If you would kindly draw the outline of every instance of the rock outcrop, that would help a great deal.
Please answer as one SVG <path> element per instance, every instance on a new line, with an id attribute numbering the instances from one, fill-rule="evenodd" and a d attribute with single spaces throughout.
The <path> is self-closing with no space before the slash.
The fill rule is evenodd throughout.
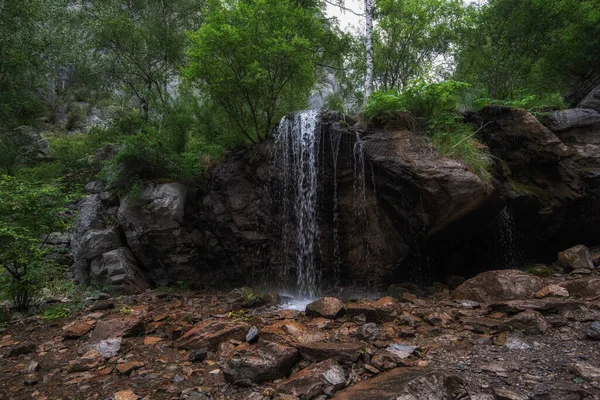
<path id="1" fill-rule="evenodd" d="M 523 260 L 553 261 L 556 253 L 577 244 L 596 245 L 600 232 L 600 125 L 595 123 L 597 111 L 584 108 L 553 113 L 547 128 L 526 110 L 491 105 L 464 117 L 480 128 L 477 136 L 489 149 L 493 177 L 484 180 L 458 161 L 442 157 L 434 151 L 429 134 L 415 130 L 414 124 L 392 124 L 387 127 L 366 127 L 340 114 L 322 113 L 318 141 L 317 229 L 319 233 L 318 253 L 313 257 L 323 286 L 350 285 L 384 288 L 394 282 L 424 278 L 449 283 L 453 276 L 469 276 L 494 268 L 523 267 Z M 232 153 L 211 171 L 207 191 L 200 192 L 176 183 L 147 184 L 135 199 L 111 195 L 99 184 L 89 184 L 91 195 L 80 204 L 80 217 L 73 235 L 74 271 L 78 281 L 129 286 L 135 291 L 143 287 L 181 282 L 194 286 L 263 283 L 266 277 L 280 287 L 296 286 L 295 266 L 289 265 L 296 245 L 296 232 L 289 222 L 289 207 L 283 200 L 283 181 L 275 150 L 277 143 L 272 139 L 253 147 Z"/>

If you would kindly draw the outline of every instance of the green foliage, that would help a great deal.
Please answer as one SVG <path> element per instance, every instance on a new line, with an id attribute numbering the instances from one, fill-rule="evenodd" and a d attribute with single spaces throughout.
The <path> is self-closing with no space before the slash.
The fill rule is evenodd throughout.
<path id="1" fill-rule="evenodd" d="M 123 95 L 126 102 L 134 100 L 146 118 L 154 107 L 160 107 L 170 101 L 170 94 L 167 89 L 177 76 L 177 70 L 184 62 L 186 39 L 186 31 L 197 29 L 201 21 L 203 2 L 192 0 L 172 0 L 168 1 L 156 0 L 123 2 L 119 0 L 83 0 L 84 6 L 78 16 L 88 23 L 83 29 L 90 40 L 86 42 L 92 55 L 90 63 L 102 74 L 103 83 L 113 89 L 117 89 Z"/>
<path id="2" fill-rule="evenodd" d="M 429 120 L 428 131 L 432 134 L 433 146 L 440 155 L 462 161 L 471 171 L 485 181 L 489 181 L 492 177 L 489 169 L 491 161 L 487 147 L 477 140 L 473 135 L 473 127 L 462 122 L 462 117 L 454 112 L 446 112 Z"/>
<path id="3" fill-rule="evenodd" d="M 391 119 L 400 112 L 404 112 L 408 111 L 405 107 L 405 103 L 404 99 L 398 91 L 394 89 L 387 91 L 377 91 L 372 94 L 365 107 L 363 114 L 367 119 L 372 120 L 387 121 Z"/>
<path id="4" fill-rule="evenodd" d="M 457 28 L 461 25 L 464 12 L 461 0 L 376 0 L 376 18 L 378 22 L 374 36 L 375 76 L 376 87 L 382 90 L 397 89 L 402 91 L 412 80 L 425 78 L 431 74 L 436 58 L 449 50 L 452 45 L 458 38 Z"/>
<path id="5" fill-rule="evenodd" d="M 455 111 L 458 107 L 458 101 L 460 93 L 470 87 L 468 84 L 449 80 L 436 83 L 427 83 L 420 81 L 408 87 L 401 93 L 396 90 L 382 91 L 377 91 L 373 93 L 365 107 L 364 115 L 369 119 L 375 119 L 386 120 L 395 113 L 404 111 L 408 111 L 417 117 L 427 120 L 438 114 L 450 111 Z"/>
<path id="6" fill-rule="evenodd" d="M 58 305 L 56 306 L 49 307 L 43 310 L 39 317 L 44 320 L 48 321 L 52 321 L 56 320 L 71 317 L 72 311 L 70 307 L 63 305 Z"/>
<path id="7" fill-rule="evenodd" d="M 449 80 L 435 83 L 428 83 L 419 81 L 409 86 L 403 91 L 402 96 L 404 107 L 414 114 L 418 118 L 422 118 L 427 120 L 439 114 L 451 111 L 455 111 L 458 107 L 461 93 L 468 89 L 470 85 L 463 82 Z"/>
<path id="8" fill-rule="evenodd" d="M 473 106 L 477 109 L 479 109 L 489 105 L 499 105 L 526 109 L 538 118 L 546 115 L 548 111 L 566 109 L 567 105 L 561 95 L 557 93 L 551 93 L 541 96 L 534 95 L 524 96 L 519 98 L 507 100 L 501 100 L 489 98 L 481 98 L 474 101 Z"/>
<path id="9" fill-rule="evenodd" d="M 243 2 L 227 1 L 216 4 L 208 14 L 205 22 L 198 31 L 190 35 L 191 44 L 188 53 L 190 64 L 185 72 L 228 117 L 240 135 L 250 142 L 255 143 L 267 137 L 272 127 L 282 116 L 305 106 L 309 94 L 317 79 L 314 62 L 320 61 L 324 44 L 328 44 L 329 32 L 319 9 L 300 5 L 294 0 L 252 0 Z"/>
<path id="10" fill-rule="evenodd" d="M 600 51 L 600 13 L 597 0 L 491 0 L 479 8 L 471 7 L 466 26 L 461 35 L 456 56 L 456 78 L 470 82 L 483 91 L 483 96 L 495 99 L 514 99 L 525 93 L 541 94 L 562 91 L 568 87 L 572 80 L 600 67 L 600 61 L 597 56 Z"/>
<path id="11" fill-rule="evenodd" d="M 11 297 L 15 308 L 22 310 L 28 309 L 47 277 L 48 270 L 43 248 L 46 235 L 54 231 L 63 229 L 67 223 L 60 216 L 59 212 L 63 207 L 68 198 L 58 184 L 43 184 L 21 181 L 12 177 L 2 176 L 0 180 L 0 192 L 4 194 L 0 198 L 0 265 L 2 269 L 0 277 L 0 292 Z"/>
<path id="12" fill-rule="evenodd" d="M 456 113 L 461 95 L 471 86 L 465 83 L 453 81 L 444 81 L 436 83 L 430 83 L 418 82 L 407 88 L 401 93 L 395 90 L 374 92 L 367 103 L 363 115 L 371 121 L 377 121 L 381 122 L 392 121 L 399 113 L 408 111 L 423 121 L 427 130 L 432 137 L 433 144 L 438 153 L 443 156 L 460 160 L 468 166 L 471 171 L 486 181 L 492 178 L 489 171 L 490 157 L 486 147 L 473 137 L 472 126 L 462 123 L 462 117 Z"/>

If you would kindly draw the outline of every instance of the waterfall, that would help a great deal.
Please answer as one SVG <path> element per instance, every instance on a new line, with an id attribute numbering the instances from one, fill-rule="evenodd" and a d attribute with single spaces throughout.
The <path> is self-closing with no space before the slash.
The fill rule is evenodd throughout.
<path id="1" fill-rule="evenodd" d="M 330 143 L 332 155 L 333 167 L 333 231 L 334 253 L 334 270 L 333 285 L 339 285 L 340 281 L 340 273 L 341 259 L 339 239 L 339 214 L 338 191 L 337 175 L 338 171 L 338 161 L 340 149 L 340 144 L 342 135 L 338 133 L 334 135 L 330 133 Z"/>
<path id="2" fill-rule="evenodd" d="M 522 262 L 522 258 L 518 246 L 516 231 L 516 225 L 509 207 L 505 207 L 501 212 L 498 219 L 498 242 L 499 240 L 501 250 L 500 257 L 504 268 L 517 268 L 521 266 Z"/>
<path id="3" fill-rule="evenodd" d="M 319 142 L 317 136 L 319 113 L 315 110 L 310 110 L 293 114 L 282 119 L 276 133 L 276 167 L 282 183 L 281 195 L 282 203 L 281 209 L 283 218 L 282 225 L 282 236 L 284 256 L 283 267 L 285 276 L 295 274 L 297 295 L 303 298 L 313 298 L 317 295 L 319 283 L 319 275 L 317 266 L 318 258 L 319 230 L 317 218 L 318 200 L 317 191 Z"/>

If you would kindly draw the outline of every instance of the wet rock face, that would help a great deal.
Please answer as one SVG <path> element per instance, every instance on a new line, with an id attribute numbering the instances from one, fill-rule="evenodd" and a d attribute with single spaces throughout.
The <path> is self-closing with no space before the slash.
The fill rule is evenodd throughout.
<path id="1" fill-rule="evenodd" d="M 468 118 L 478 124 L 489 124 L 478 133 L 478 138 L 487 145 L 494 157 L 494 168 L 502 196 L 507 199 L 515 222 L 515 230 L 527 259 L 554 259 L 554 254 L 576 244 L 589 242 L 596 243 L 594 238 L 600 236 L 600 137 L 600 128 L 596 125 L 583 127 L 576 124 L 554 133 L 544 126 L 526 111 L 502 107 L 487 107 Z M 565 114 L 592 113 L 596 111 L 576 110 L 566 110 Z"/>
<path id="2" fill-rule="evenodd" d="M 122 200 L 118 213 L 118 220 L 124 231 L 127 243 L 133 254 L 155 283 L 161 285 L 182 281 L 189 283 L 197 282 L 202 273 L 203 261 L 201 257 L 202 248 L 205 247 L 206 239 L 203 232 L 194 226 L 193 221 L 196 206 L 195 199 L 189 189 L 178 183 L 168 183 L 147 186 L 137 198 L 126 198 Z"/>
<path id="3" fill-rule="evenodd" d="M 341 115 L 323 114 L 319 133 L 318 224 L 320 236 L 316 261 L 324 285 L 355 284 L 386 288 L 390 283 L 411 279 L 411 273 L 418 269 L 438 280 L 450 275 L 471 276 L 485 269 L 519 267 L 518 257 L 502 257 L 518 246 L 521 259 L 546 259 L 571 246 L 600 238 L 600 127 L 572 123 L 554 133 L 526 111 L 502 107 L 488 107 L 468 115 L 467 120 L 486 127 L 477 134 L 493 155 L 494 178 L 486 183 L 460 162 L 440 157 L 433 151 L 430 136 L 410 130 L 414 126 L 396 126 L 386 130 L 361 126 Z M 191 286 L 252 284 L 267 278 L 281 286 L 296 284 L 296 274 L 286 261 L 294 243 L 282 243 L 282 237 L 295 237 L 292 227 L 283 223 L 286 211 L 282 204 L 281 175 L 275 164 L 275 140 L 230 155 L 211 171 L 210 187 L 200 195 L 178 183 L 149 184 L 136 199 L 119 199 L 104 192 L 93 194 L 80 204 L 80 218 L 73 235 L 74 275 L 83 283 L 104 282 L 140 291 L 139 271 L 152 286 L 184 281 Z M 364 309 L 367 320 L 375 321 L 376 313 Z M 362 314 L 357 307 L 351 306 L 351 316 Z M 501 254 L 491 258 L 489 249 Z M 94 193 L 103 188 L 92 184 Z M 487 297 L 475 294 L 473 300 Z"/>

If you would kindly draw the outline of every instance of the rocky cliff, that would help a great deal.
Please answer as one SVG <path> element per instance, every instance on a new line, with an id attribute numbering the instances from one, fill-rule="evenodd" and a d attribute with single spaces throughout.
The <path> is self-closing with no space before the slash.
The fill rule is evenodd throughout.
<path id="1" fill-rule="evenodd" d="M 377 287 L 401 280 L 431 281 L 454 275 L 469 276 L 488 269 L 523 266 L 524 260 L 554 261 L 559 250 L 581 243 L 596 245 L 600 240 L 600 115 L 596 109 L 576 109 L 552 113 L 541 122 L 525 110 L 502 107 L 488 107 L 464 117 L 481 129 L 477 137 L 488 146 L 493 160 L 493 178 L 485 182 L 459 161 L 443 158 L 435 152 L 428 136 L 401 124 L 389 129 L 366 127 L 340 114 L 322 113 L 318 134 L 318 251 L 316 256 L 321 286 L 350 285 Z M 75 259 L 74 273 L 80 282 L 116 285 L 130 291 L 156 285 L 182 282 L 194 286 L 230 285 L 242 282 L 283 284 L 291 278 L 283 273 L 289 260 L 286 253 L 295 246 L 284 239 L 291 237 L 285 218 L 290 209 L 285 204 L 275 139 L 249 149 L 231 154 L 211 172 L 209 188 L 200 192 L 176 183 L 149 184 L 136 198 L 118 198 L 97 185 L 87 187 L 93 193 L 80 204 L 80 215 L 72 242 Z"/>

